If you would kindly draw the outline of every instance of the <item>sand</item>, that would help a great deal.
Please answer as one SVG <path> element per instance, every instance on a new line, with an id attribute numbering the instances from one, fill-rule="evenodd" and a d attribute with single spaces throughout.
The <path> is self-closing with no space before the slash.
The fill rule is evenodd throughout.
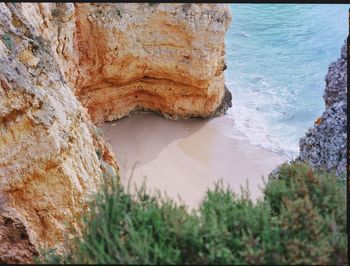
<path id="1" fill-rule="evenodd" d="M 120 169 L 121 180 L 125 186 L 130 182 L 132 192 L 135 185 L 139 187 L 144 182 L 151 193 L 159 190 L 175 200 L 184 202 L 191 208 L 196 207 L 203 199 L 208 188 L 213 188 L 215 183 L 221 179 L 225 185 L 229 185 L 237 194 L 241 193 L 241 186 L 246 187 L 248 185 L 251 197 L 255 201 L 262 197 L 262 189 L 264 185 L 263 176 L 267 182 L 267 175 L 277 166 L 287 160 L 278 154 L 249 143 L 247 139 L 234 128 L 234 121 L 226 116 L 217 117 L 208 120 L 196 119 L 177 121 L 170 121 L 156 115 L 148 113 L 143 113 L 105 124 L 101 127 L 116 156 Z"/>

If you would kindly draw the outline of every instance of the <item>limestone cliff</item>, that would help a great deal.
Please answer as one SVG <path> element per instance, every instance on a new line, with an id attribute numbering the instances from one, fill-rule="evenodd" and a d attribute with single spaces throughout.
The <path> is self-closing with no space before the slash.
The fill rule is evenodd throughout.
<path id="1" fill-rule="evenodd" d="M 341 50 L 341 57 L 335 62 L 330 65 L 326 78 L 326 85 L 324 94 L 324 98 L 326 109 L 322 116 L 316 120 L 314 127 L 309 129 L 305 136 L 300 141 L 300 158 L 308 162 L 312 165 L 318 168 L 323 168 L 329 170 L 335 170 L 338 176 L 346 177 L 346 154 L 347 132 L 347 57 L 347 49 L 345 44 Z"/>
<path id="2" fill-rule="evenodd" d="M 22 11 L 30 23 L 40 31 L 45 39 L 52 40 L 51 45 L 62 71 L 82 103 L 87 108 L 92 120 L 96 122 L 108 121 L 124 117 L 133 111 L 148 110 L 158 112 L 171 119 L 182 117 L 209 117 L 225 112 L 231 105 L 231 95 L 225 87 L 223 71 L 226 67 L 224 56 L 224 35 L 232 19 L 229 10 L 225 5 L 199 4 L 87 4 L 65 4 L 24 4 Z"/>
<path id="3" fill-rule="evenodd" d="M 114 156 L 93 123 L 117 119 L 139 110 L 151 110 L 173 119 L 180 117 L 208 117 L 222 113 L 231 106 L 231 96 L 224 85 L 224 36 L 232 17 L 226 5 L 210 4 L 121 4 L 23 3 L 11 4 L 0 3 L 0 208 L 0 263 L 29 263 L 40 248 L 63 248 L 64 237 L 69 225 L 79 231 L 81 215 L 88 210 L 89 196 L 97 190 L 103 179 L 103 172 L 118 170 Z"/>
<path id="4" fill-rule="evenodd" d="M 95 132 L 95 126 L 91 123 L 87 113 L 65 81 L 48 43 L 23 15 L 21 4 L 8 4 L 0 3 L 0 145 L 0 263 L 15 263 L 30 262 L 33 254 L 37 254 L 38 248 L 56 247 L 61 250 L 67 224 L 78 230 L 81 216 L 88 208 L 89 195 L 95 192 L 102 180 L 103 169 L 101 163 L 112 169 L 117 170 L 113 156 L 108 150 L 108 146 Z M 99 151 L 101 160 L 99 160 L 97 151 Z"/>
<path id="5" fill-rule="evenodd" d="M 145 109 L 159 112 L 169 118 L 187 117 L 191 116 L 206 117 L 222 113 L 231 105 L 230 93 L 225 89 L 223 72 L 225 68 L 224 53 L 224 35 L 230 22 L 230 14 L 228 8 L 222 5 L 175 4 L 115 4 L 111 5 L 85 4 L 76 6 L 76 16 L 77 34 L 76 39 L 79 58 L 80 79 L 76 83 L 78 97 L 88 109 L 94 122 L 110 120 L 123 117 L 135 110 Z"/>

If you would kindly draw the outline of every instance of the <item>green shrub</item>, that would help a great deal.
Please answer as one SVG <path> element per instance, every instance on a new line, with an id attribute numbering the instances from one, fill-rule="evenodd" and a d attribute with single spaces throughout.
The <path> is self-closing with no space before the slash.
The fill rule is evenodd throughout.
<path id="1" fill-rule="evenodd" d="M 1 38 L 4 43 L 9 50 L 12 50 L 14 46 L 14 45 L 13 41 L 8 33 L 5 33 L 1 35 Z"/>
<path id="2" fill-rule="evenodd" d="M 268 182 L 264 191 L 264 199 L 253 204 L 247 191 L 240 196 L 235 195 L 230 188 L 224 187 L 222 183 L 217 183 L 214 189 L 207 191 L 206 196 L 199 208 L 190 213 L 184 205 L 175 204 L 171 199 L 165 199 L 159 195 L 150 196 L 143 185 L 136 194 L 127 193 L 120 185 L 107 186 L 97 195 L 96 200 L 92 205 L 91 219 L 85 221 L 86 226 L 82 238 L 75 238 L 66 254 L 59 256 L 53 251 L 44 253 L 42 261 L 46 263 L 98 263 L 165 264 L 315 264 L 347 264 L 346 206 L 344 185 L 332 174 L 313 170 L 305 164 L 295 163 L 281 167 L 279 178 Z"/>
<path id="3" fill-rule="evenodd" d="M 302 163 L 295 163 L 292 165 L 284 165 L 280 171 L 280 179 L 269 182 L 265 189 L 265 199 L 272 208 L 275 216 L 280 217 L 280 221 L 286 221 L 287 218 L 292 222 L 284 226 L 286 234 L 290 237 L 300 234 L 298 238 L 305 243 L 309 242 L 310 248 L 300 246 L 299 249 L 304 249 L 309 257 L 316 256 L 320 255 L 319 260 L 314 259 L 314 264 L 328 264 L 326 263 L 344 265 L 347 261 L 347 245 L 346 214 L 346 196 L 344 183 L 333 174 L 323 171 L 313 171 L 310 166 Z M 297 218 L 303 222 L 297 231 L 293 229 L 293 220 L 298 222 Z M 282 239 L 281 243 L 285 245 L 284 252 L 292 252 L 288 243 Z M 320 258 L 327 253 L 327 259 L 323 260 Z M 305 256 L 303 264 L 309 264 Z M 311 249 L 313 244 L 316 250 Z M 327 240 L 327 244 L 322 240 Z"/>
<path id="4" fill-rule="evenodd" d="M 122 14 L 121 10 L 120 10 L 116 8 L 112 9 L 112 11 L 114 16 L 118 16 L 118 17 L 122 18 Z"/>

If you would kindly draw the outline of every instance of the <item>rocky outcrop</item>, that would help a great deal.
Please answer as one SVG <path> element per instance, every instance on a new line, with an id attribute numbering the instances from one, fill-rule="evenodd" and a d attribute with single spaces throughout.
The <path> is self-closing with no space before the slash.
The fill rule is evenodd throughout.
<path id="1" fill-rule="evenodd" d="M 62 252 L 66 233 L 81 229 L 80 216 L 87 211 L 90 197 L 102 183 L 104 173 L 116 174 L 118 170 L 114 156 L 93 123 L 117 119 L 139 110 L 151 110 L 172 119 L 183 117 L 208 117 L 223 113 L 231 106 L 231 95 L 224 85 L 224 35 L 231 20 L 227 6 L 214 4 L 121 4 L 23 3 L 11 4 L 0 3 L 0 208 L 0 263 L 24 263 L 32 261 L 32 256 L 38 254 L 38 248 L 56 248 Z"/>
<path id="2" fill-rule="evenodd" d="M 335 62 L 330 65 L 326 78 L 326 86 L 324 94 L 324 98 L 326 109 L 322 116 L 315 121 L 314 127 L 309 129 L 305 136 L 300 141 L 300 159 L 309 162 L 312 166 L 329 170 L 336 170 L 337 175 L 345 178 L 346 170 L 347 119 L 347 52 L 345 43 L 341 50 L 341 57 Z"/>
<path id="3" fill-rule="evenodd" d="M 223 72 L 225 68 L 224 53 L 224 36 L 230 22 L 231 18 L 228 8 L 223 5 L 171 4 L 90 4 L 76 5 L 76 41 L 79 52 L 79 71 L 80 77 L 76 82 L 77 94 L 83 105 L 87 107 L 92 120 L 96 122 L 113 120 L 123 117 L 136 110 L 150 110 L 158 112 L 169 118 L 174 119 L 181 117 L 208 117 L 224 112 L 232 102 L 224 95 L 230 93 L 225 89 Z"/>
<path id="4" fill-rule="evenodd" d="M 22 12 L 34 27 L 40 31 L 45 39 L 51 40 L 51 45 L 65 78 L 74 90 L 80 101 L 87 108 L 93 122 L 102 122 L 121 118 L 135 111 L 148 110 L 159 113 L 170 119 L 193 117 L 209 117 L 224 113 L 231 105 L 230 92 L 225 88 L 223 71 L 226 67 L 224 56 L 224 36 L 232 17 L 226 5 L 196 4 L 121 4 L 71 4 L 64 3 L 60 4 L 23 4 Z"/>
<path id="5" fill-rule="evenodd" d="M 56 61 L 48 43 L 23 15 L 21 4 L 8 4 L 0 3 L 0 146 L 0 263 L 23 263 L 30 262 L 33 255 L 38 253 L 38 248 L 57 248 L 61 251 L 66 231 L 80 229 L 80 217 L 88 208 L 89 196 L 94 193 L 102 181 L 104 167 L 116 172 L 117 168 L 113 156 L 109 151 L 108 145 L 96 133 L 96 128 L 91 122 L 86 111 L 81 105 L 66 82 Z"/>

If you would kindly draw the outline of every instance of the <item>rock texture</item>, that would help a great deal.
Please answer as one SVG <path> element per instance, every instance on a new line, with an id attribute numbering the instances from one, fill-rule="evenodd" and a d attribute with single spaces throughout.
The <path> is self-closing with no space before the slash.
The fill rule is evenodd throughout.
<path id="1" fill-rule="evenodd" d="M 104 166 L 116 172 L 117 168 L 114 159 L 107 146 L 96 132 L 96 128 L 91 122 L 86 111 L 81 105 L 65 81 L 50 45 L 31 24 L 23 13 L 23 4 L 10 4 L 0 3 L 0 202 L 0 263 L 24 263 L 31 262 L 32 256 L 38 253 L 38 248 L 57 248 L 62 251 L 65 233 L 69 231 L 68 224 L 72 230 L 80 230 L 80 216 L 88 209 L 89 196 L 95 192 L 102 180 Z"/>
<path id="2" fill-rule="evenodd" d="M 341 50 L 341 57 L 335 62 L 330 65 L 325 79 L 326 83 L 325 91 L 323 97 L 326 105 L 326 109 L 322 116 L 315 121 L 314 127 L 309 129 L 305 136 L 300 141 L 300 159 L 305 160 L 315 167 L 330 170 L 336 169 L 337 175 L 345 178 L 346 170 L 347 118 L 347 50 L 346 43 Z"/>
<path id="3" fill-rule="evenodd" d="M 124 117 L 135 111 L 148 110 L 159 113 L 170 119 L 193 117 L 208 117 L 223 113 L 231 106 L 231 95 L 224 85 L 224 77 L 223 72 L 226 67 L 224 56 L 224 36 L 231 19 L 229 9 L 224 5 L 192 4 L 89 4 L 59 4 L 54 9 L 40 8 L 43 16 L 31 17 L 32 23 L 41 29 L 47 39 L 54 39 L 52 49 L 57 51 L 57 57 L 65 77 L 70 83 L 79 99 L 87 109 L 93 122 L 108 121 Z"/>
<path id="4" fill-rule="evenodd" d="M 39 31 L 44 39 L 51 40 L 50 45 L 58 62 L 64 77 L 73 89 L 81 102 L 87 108 L 93 122 L 97 123 L 122 118 L 136 111 L 148 110 L 156 112 L 170 119 L 193 117 L 210 117 L 224 113 L 231 105 L 231 96 L 224 84 L 225 56 L 224 37 L 232 18 L 227 6 L 215 4 L 134 4 L 130 3 L 100 4 L 85 3 L 81 4 L 28 4 L 22 4 L 21 12 L 35 29 Z"/>
<path id="5" fill-rule="evenodd" d="M 182 117 L 208 117 L 222 113 L 231 105 L 230 97 L 225 96 L 230 93 L 225 89 L 223 72 L 225 68 L 224 53 L 224 36 L 231 20 L 229 9 L 225 5 L 195 4 L 132 4 L 88 4 L 76 5 L 76 44 L 79 51 L 79 78 L 76 84 L 77 94 L 83 105 L 88 108 L 90 116 L 94 122 L 107 121 L 121 118 L 134 111 L 141 110 L 151 110 L 162 114 L 168 118 L 175 119 Z"/>
<path id="6" fill-rule="evenodd" d="M 224 59 L 224 36 L 232 17 L 226 5 L 210 4 L 129 4 L 16 3 L 0 3 L 0 216 L 0 263 L 26 263 L 32 261 L 32 256 L 38 254 L 38 248 L 56 248 L 62 252 L 66 232 L 81 229 L 80 216 L 87 211 L 90 195 L 96 191 L 103 180 L 103 173 L 111 172 L 115 174 L 118 170 L 114 156 L 97 129 L 93 124 L 123 117 L 140 110 L 151 110 L 172 119 L 180 117 L 208 117 L 225 112 L 231 105 L 231 95 L 225 87 L 223 72 L 226 67 Z"/>

